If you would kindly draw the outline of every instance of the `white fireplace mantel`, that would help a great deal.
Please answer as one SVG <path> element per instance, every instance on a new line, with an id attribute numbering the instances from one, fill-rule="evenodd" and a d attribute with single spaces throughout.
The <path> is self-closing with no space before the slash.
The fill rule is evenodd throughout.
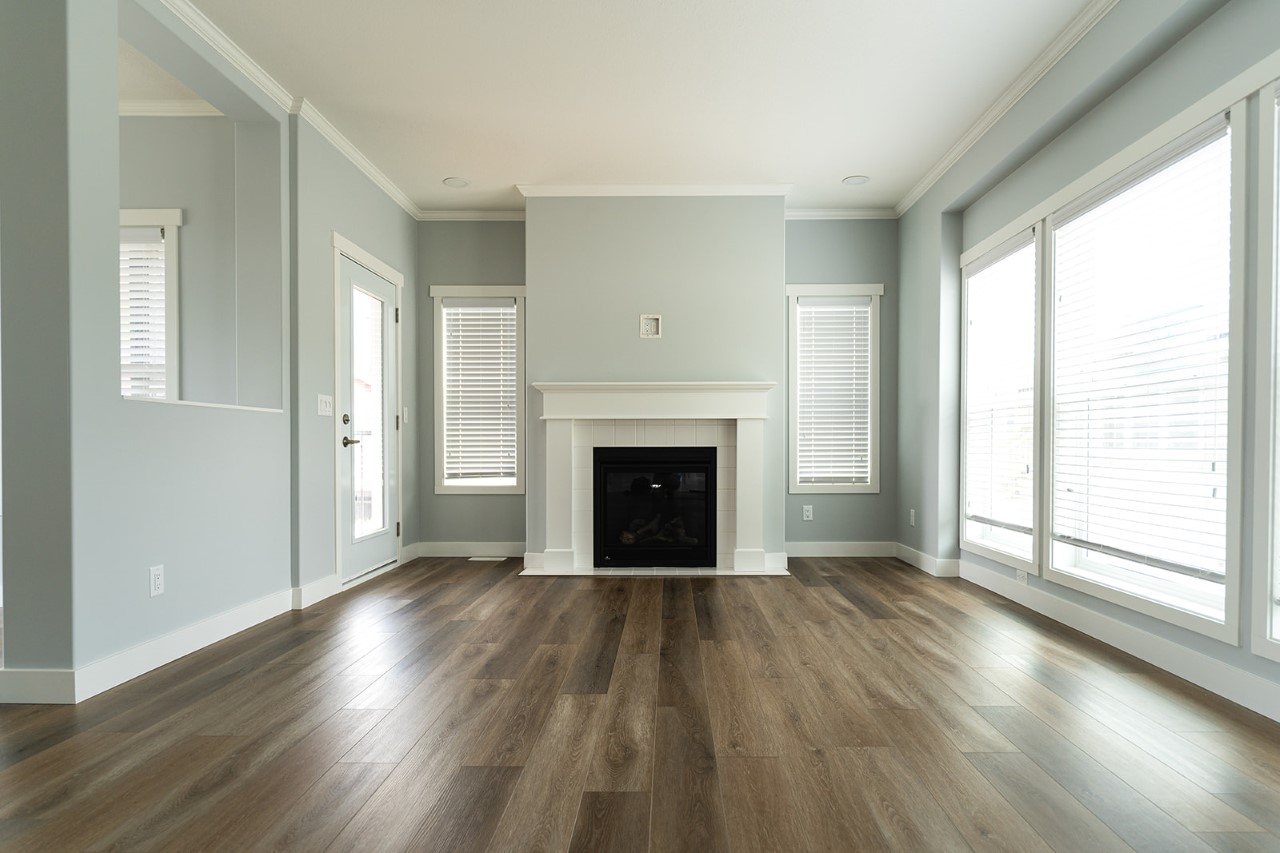
<path id="1" fill-rule="evenodd" d="M 572 573 L 576 566 L 590 565 L 590 554 L 575 555 L 573 477 L 574 423 L 585 421 L 735 421 L 736 488 L 734 493 L 736 514 L 733 556 L 733 572 L 758 574 L 767 572 L 764 545 L 764 422 L 767 417 L 768 394 L 777 386 L 774 382 L 738 381 L 704 382 L 545 382 L 532 384 L 543 396 L 543 419 L 546 423 L 546 535 L 542 571 Z"/>

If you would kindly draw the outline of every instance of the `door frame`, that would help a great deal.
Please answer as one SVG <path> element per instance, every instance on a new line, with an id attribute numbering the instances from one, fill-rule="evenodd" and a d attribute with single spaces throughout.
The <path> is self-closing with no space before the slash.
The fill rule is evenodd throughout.
<path id="1" fill-rule="evenodd" d="M 394 287 L 396 317 L 400 312 L 405 279 L 404 274 L 333 230 L 332 237 L 334 268 L 334 318 L 333 322 L 334 366 L 332 393 L 336 404 L 337 398 L 337 384 L 342 373 L 341 320 L 340 308 L 343 288 L 341 265 L 344 257 L 361 266 L 388 282 Z M 404 552 L 403 533 L 396 534 L 396 555 L 394 562 L 345 580 L 342 573 L 345 532 L 341 529 L 342 501 L 339 472 L 344 452 L 341 446 L 341 438 L 345 433 L 336 406 L 333 415 L 333 442 L 334 464 L 333 474 L 334 542 L 334 576 L 340 590 L 360 584 L 403 564 Z M 396 518 L 388 520 L 402 526 L 404 480 L 402 435 L 405 427 L 402 418 L 400 428 L 394 430 L 396 454 Z M 403 414 L 403 371 L 401 322 L 395 321 L 396 414 L 399 419 Z"/>

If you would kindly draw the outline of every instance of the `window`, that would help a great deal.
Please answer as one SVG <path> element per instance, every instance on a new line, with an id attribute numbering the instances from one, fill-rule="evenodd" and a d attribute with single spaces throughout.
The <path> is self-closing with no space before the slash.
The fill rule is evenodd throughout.
<path id="1" fill-rule="evenodd" d="M 523 493 L 523 287 L 436 287 L 430 290 L 435 301 L 436 373 L 437 493 Z"/>
<path id="2" fill-rule="evenodd" d="M 179 395 L 178 232 L 181 221 L 181 210 L 122 210 L 120 234 L 120 384 L 122 397 L 176 401 Z"/>
<path id="3" fill-rule="evenodd" d="M 791 493 L 878 493 L 879 300 L 883 293 L 883 285 L 789 285 L 790 349 Z"/>
<path id="4" fill-rule="evenodd" d="M 1033 569 L 1036 331 L 1036 243 L 1033 233 L 1027 233 L 966 267 L 964 277 L 965 320 L 964 337 L 964 518 L 962 536 L 966 549 L 1021 569 Z"/>
<path id="5" fill-rule="evenodd" d="M 1259 383 L 1256 403 L 1262 413 L 1257 431 L 1258 457 L 1265 460 L 1265 466 L 1256 467 L 1255 484 L 1258 494 L 1255 518 L 1271 520 L 1269 524 L 1256 524 L 1265 532 L 1259 537 L 1253 563 L 1256 579 L 1255 638 L 1253 649 L 1255 653 L 1280 662 L 1280 570 L 1275 559 L 1280 550 L 1280 456 L 1276 430 L 1280 422 L 1280 314 L 1280 159 L 1280 82 L 1263 89 L 1260 112 L 1259 202 L 1258 373 Z"/>
<path id="6" fill-rule="evenodd" d="M 1215 622 L 1225 621 L 1228 556 L 1228 448 L 1232 217 L 1232 143 L 1227 120 L 1220 119 L 1186 137 L 1098 195 L 1052 217 L 1052 318 L 1050 384 L 1050 568 L 1066 577 L 1119 594 Z"/>

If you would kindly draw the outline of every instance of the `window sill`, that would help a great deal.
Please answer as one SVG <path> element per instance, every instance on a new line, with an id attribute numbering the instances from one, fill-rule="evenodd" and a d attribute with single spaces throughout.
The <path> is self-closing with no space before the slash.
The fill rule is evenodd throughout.
<path id="1" fill-rule="evenodd" d="M 878 485 L 868 484 L 848 485 L 828 484 L 802 485 L 791 483 L 788 490 L 789 494 L 880 494 L 880 489 Z"/>
<path id="2" fill-rule="evenodd" d="M 438 495 L 525 495 L 525 489 L 523 484 L 464 484 L 441 483 L 437 482 L 434 492 Z"/>
<path id="3" fill-rule="evenodd" d="M 1133 594 L 1099 582 L 1046 565 L 1043 575 L 1046 579 L 1061 586 L 1077 590 L 1091 596 L 1234 646 L 1240 646 L 1239 628 L 1235 615 L 1230 606 L 1229 589 L 1224 589 L 1224 621 L 1219 621 Z"/>

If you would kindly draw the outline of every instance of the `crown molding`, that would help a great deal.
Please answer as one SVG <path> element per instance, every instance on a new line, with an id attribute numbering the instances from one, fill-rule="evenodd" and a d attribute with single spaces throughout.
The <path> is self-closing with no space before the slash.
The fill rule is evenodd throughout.
<path id="1" fill-rule="evenodd" d="M 420 221 L 523 221 L 527 218 L 524 210 L 419 210 L 414 217 Z"/>
<path id="2" fill-rule="evenodd" d="M 162 4 L 235 68 L 243 74 L 281 108 L 288 111 L 294 98 L 282 85 L 259 65 L 224 32 L 188 0 L 161 0 Z"/>
<path id="3" fill-rule="evenodd" d="M 899 216 L 894 208 L 857 208 L 853 209 L 787 209 L 784 216 L 788 220 L 874 220 L 895 219 Z"/>
<path id="4" fill-rule="evenodd" d="M 1023 97 L 1086 35 L 1109 13 L 1120 0 L 1092 0 L 1014 82 L 979 118 L 905 196 L 895 207 L 896 215 L 901 216 L 933 186 L 984 135 Z"/>
<path id="5" fill-rule="evenodd" d="M 526 198 L 539 197 L 678 197 L 705 196 L 785 196 L 793 187 L 789 184 L 735 185 L 536 185 L 520 184 L 516 187 Z"/>
<path id="6" fill-rule="evenodd" d="M 290 112 L 307 121 L 328 141 L 367 177 L 381 189 L 407 213 L 417 219 L 421 213 L 416 204 L 388 177 L 378 168 L 310 102 L 303 98 L 296 98 L 290 106 Z"/>
<path id="7" fill-rule="evenodd" d="M 122 117 L 216 117 L 224 115 L 206 101 L 195 99 L 180 99 L 158 100 L 129 99 L 119 101 L 118 115 Z"/>

